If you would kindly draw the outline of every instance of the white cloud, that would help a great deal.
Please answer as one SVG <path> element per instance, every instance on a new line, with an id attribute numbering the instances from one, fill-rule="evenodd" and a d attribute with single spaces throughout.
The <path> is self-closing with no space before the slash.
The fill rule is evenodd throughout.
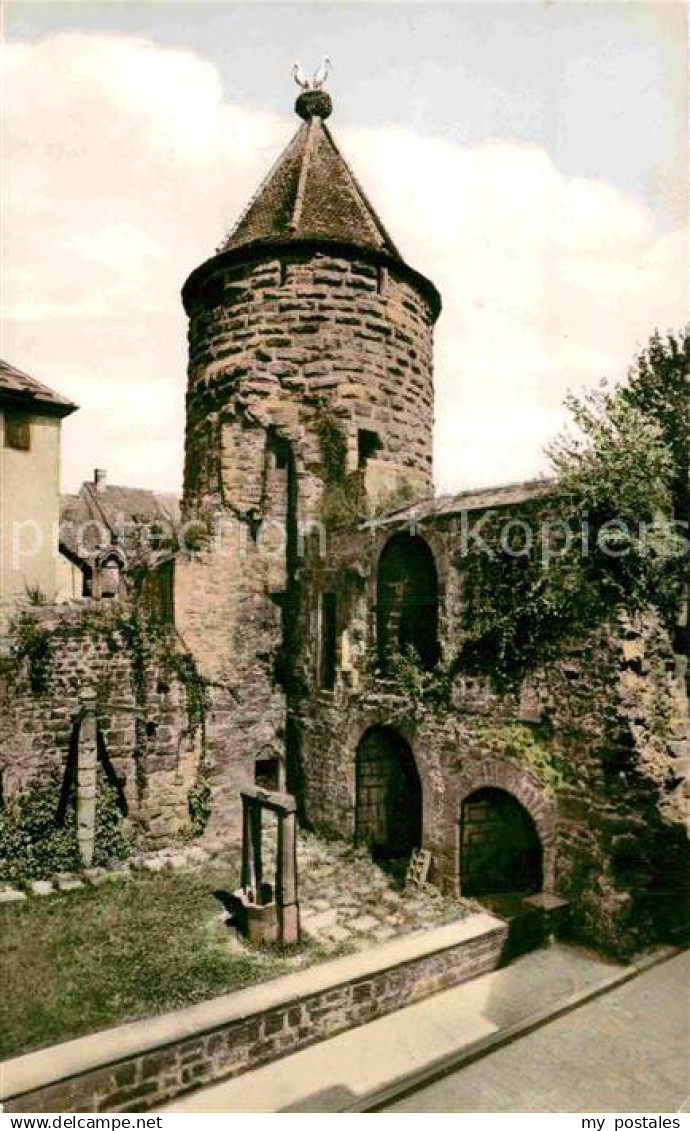
<path id="1" fill-rule="evenodd" d="M 108 467 L 112 481 L 176 488 L 181 476 L 185 375 L 185 322 L 178 293 L 187 273 L 213 251 L 296 126 L 296 120 L 274 117 L 226 100 L 214 65 L 187 51 L 165 49 L 137 38 L 73 33 L 5 46 L 5 296 L 4 355 L 78 400 L 83 409 L 65 423 L 65 480 L 72 487 L 96 465 Z M 684 285 L 685 242 L 681 234 L 661 235 L 646 211 L 607 184 L 563 177 L 543 150 L 506 141 L 469 149 L 400 128 L 334 131 L 409 262 L 433 278 L 444 295 L 444 311 L 437 333 L 437 478 L 444 489 L 531 475 L 542 466 L 541 446 L 561 424 L 563 392 L 604 376 L 623 377 L 628 361 L 655 326 L 676 326 L 685 318 Z"/>

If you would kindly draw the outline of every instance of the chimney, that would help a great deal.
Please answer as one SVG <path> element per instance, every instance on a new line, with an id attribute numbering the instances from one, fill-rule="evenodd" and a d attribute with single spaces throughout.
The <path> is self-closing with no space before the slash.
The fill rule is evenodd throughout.
<path id="1" fill-rule="evenodd" d="M 93 481 L 96 492 L 101 493 L 105 491 L 106 485 L 107 474 L 105 469 L 96 468 L 94 471 Z"/>

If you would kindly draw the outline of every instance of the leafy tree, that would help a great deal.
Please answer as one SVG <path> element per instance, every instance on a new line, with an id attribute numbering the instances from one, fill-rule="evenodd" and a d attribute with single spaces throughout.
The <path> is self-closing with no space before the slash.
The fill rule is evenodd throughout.
<path id="1" fill-rule="evenodd" d="M 669 333 L 664 340 L 657 331 L 652 337 L 648 346 L 638 357 L 629 374 L 629 384 L 620 391 L 621 400 L 640 410 L 647 419 L 656 423 L 673 461 L 673 469 L 670 485 L 674 518 L 687 521 L 690 516 L 690 326 L 676 337 Z"/>
<path id="2" fill-rule="evenodd" d="M 627 386 L 610 388 L 606 383 L 580 397 L 570 395 L 566 402 L 572 417 L 571 427 L 547 448 L 556 476 L 552 491 L 521 509 L 493 513 L 483 526 L 481 546 L 470 549 L 458 562 L 464 574 L 464 645 L 457 663 L 465 668 L 488 671 L 500 679 L 518 678 L 560 641 L 596 626 L 620 609 L 657 608 L 670 627 L 679 622 L 679 611 L 687 606 L 688 534 L 688 454 L 690 431 L 689 369 L 690 342 L 687 331 L 677 338 L 655 334 L 632 368 Z M 516 538 L 505 536 L 512 526 Z"/>

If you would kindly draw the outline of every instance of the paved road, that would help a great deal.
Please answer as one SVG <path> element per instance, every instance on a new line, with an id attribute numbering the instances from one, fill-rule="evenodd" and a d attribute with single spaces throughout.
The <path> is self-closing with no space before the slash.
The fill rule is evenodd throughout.
<path id="1" fill-rule="evenodd" d="M 396 1112 L 605 1112 L 668 1113 L 690 1110 L 690 952 L 685 952 L 559 1019 L 385 1109 Z"/>

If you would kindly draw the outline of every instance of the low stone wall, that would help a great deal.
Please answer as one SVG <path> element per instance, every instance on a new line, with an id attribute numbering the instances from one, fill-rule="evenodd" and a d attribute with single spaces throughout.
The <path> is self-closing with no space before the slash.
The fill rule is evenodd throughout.
<path id="1" fill-rule="evenodd" d="M 339 960 L 156 1018 L 146 1019 L 8 1061 L 0 1066 L 0 1094 L 6 1112 L 92 1112 L 147 1111 L 191 1090 L 235 1076 L 311 1044 L 384 1015 L 499 967 L 507 938 L 507 924 L 482 912 L 458 923 L 415 934 Z"/>

